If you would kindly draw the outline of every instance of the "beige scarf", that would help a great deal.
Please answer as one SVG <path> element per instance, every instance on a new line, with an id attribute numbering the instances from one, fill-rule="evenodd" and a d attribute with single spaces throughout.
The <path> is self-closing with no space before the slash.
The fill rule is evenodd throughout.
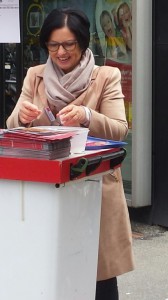
<path id="1" fill-rule="evenodd" d="M 70 72 L 66 74 L 55 64 L 52 61 L 50 57 L 48 58 L 45 69 L 44 74 L 44 78 L 45 90 L 48 100 L 50 104 L 55 106 L 57 111 L 61 110 L 61 109 L 74 100 L 82 93 L 86 90 L 90 83 L 92 74 L 94 68 L 94 64 L 95 64 L 93 55 L 89 47 L 85 52 L 80 61 L 78 65 Z"/>

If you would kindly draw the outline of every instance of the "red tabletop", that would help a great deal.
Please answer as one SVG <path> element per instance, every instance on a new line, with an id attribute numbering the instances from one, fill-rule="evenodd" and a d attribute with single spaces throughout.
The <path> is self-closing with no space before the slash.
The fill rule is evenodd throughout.
<path id="1" fill-rule="evenodd" d="M 110 149 L 102 150 L 86 151 L 83 153 L 75 155 L 70 156 L 62 159 L 52 160 L 48 160 L 21 158 L 4 157 L 0 157 L 0 179 L 18 180 L 39 182 L 54 183 L 59 185 L 60 184 L 68 182 L 72 180 L 71 175 L 71 167 L 77 164 L 81 158 L 87 159 L 98 158 L 105 155 L 116 153 L 121 150 L 119 148 L 114 148 Z M 103 173 L 111 169 L 111 158 L 105 160 L 101 160 L 101 162 L 96 166 L 95 170 L 91 171 L 89 175 L 93 175 Z M 73 180 L 82 178 L 88 176 L 85 171 L 77 176 L 73 176 Z M 114 167 L 118 167 L 121 165 L 119 164 Z"/>

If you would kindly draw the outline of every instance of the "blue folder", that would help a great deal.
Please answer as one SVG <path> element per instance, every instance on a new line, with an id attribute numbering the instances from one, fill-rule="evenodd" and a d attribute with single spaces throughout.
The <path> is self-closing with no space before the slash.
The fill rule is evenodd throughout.
<path id="1" fill-rule="evenodd" d="M 100 138 L 96 138 L 94 137 L 88 136 L 86 144 L 85 150 L 96 150 L 103 149 L 118 148 L 123 147 L 128 144 L 127 143 L 122 141 L 109 140 Z"/>

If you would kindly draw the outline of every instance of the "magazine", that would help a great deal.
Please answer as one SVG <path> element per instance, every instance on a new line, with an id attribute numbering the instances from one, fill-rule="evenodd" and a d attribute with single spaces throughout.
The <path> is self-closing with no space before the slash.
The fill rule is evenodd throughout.
<path id="1" fill-rule="evenodd" d="M 62 132 L 57 129 L 53 130 L 46 128 L 36 127 L 32 127 L 28 128 L 18 127 L 19 128 L 7 129 L 0 129 L 0 156 L 19 157 L 31 158 L 42 159 L 54 159 L 66 157 L 70 155 L 70 151 L 71 145 L 70 141 L 74 134 L 75 133 L 70 131 L 66 132 L 66 131 Z"/>
<path id="2" fill-rule="evenodd" d="M 122 141 L 118 141 L 105 139 L 97 138 L 90 136 L 88 136 L 86 144 L 85 150 L 96 150 L 103 149 L 118 148 L 122 147 L 126 145 L 127 145 L 127 143 Z"/>

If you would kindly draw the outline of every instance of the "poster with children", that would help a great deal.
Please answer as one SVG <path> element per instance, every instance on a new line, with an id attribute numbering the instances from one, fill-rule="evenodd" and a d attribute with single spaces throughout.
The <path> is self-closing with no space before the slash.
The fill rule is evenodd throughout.
<path id="1" fill-rule="evenodd" d="M 120 69 L 122 78 L 121 79 L 123 92 L 125 96 L 125 104 L 127 119 L 129 124 L 129 128 L 132 128 L 132 8 L 132 0 L 97 0 L 95 13 L 96 27 L 105 61 L 105 65 L 114 66 L 118 67 Z"/>

